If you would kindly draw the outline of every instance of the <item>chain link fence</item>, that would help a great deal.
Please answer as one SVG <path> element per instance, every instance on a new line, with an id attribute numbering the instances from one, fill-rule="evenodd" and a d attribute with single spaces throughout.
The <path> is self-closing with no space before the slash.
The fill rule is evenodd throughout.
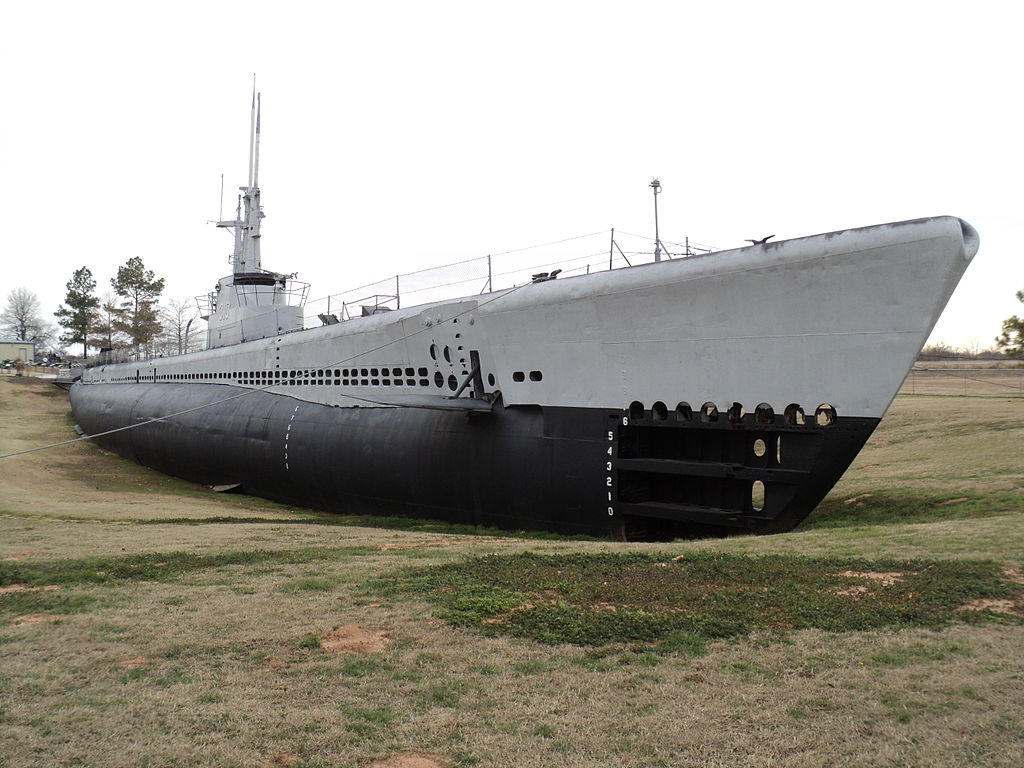
<path id="1" fill-rule="evenodd" d="M 913 368 L 904 381 L 899 394 L 914 395 L 1004 396 L 1009 395 L 1024 395 L 1024 366 L 1010 362 L 1001 367 L 959 366 L 947 366 L 931 363 L 920 363 Z"/>

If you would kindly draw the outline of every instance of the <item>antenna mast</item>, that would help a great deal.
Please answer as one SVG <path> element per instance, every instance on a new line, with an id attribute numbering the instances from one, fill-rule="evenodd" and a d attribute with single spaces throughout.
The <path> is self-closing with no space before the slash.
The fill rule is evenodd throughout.
<path id="1" fill-rule="evenodd" d="M 253 187 L 254 159 L 253 160 L 256 129 L 256 119 L 257 111 L 255 81 L 255 75 L 254 78 L 252 102 L 251 110 L 250 133 L 250 142 L 248 164 L 248 180 L 247 185 L 249 188 Z"/>

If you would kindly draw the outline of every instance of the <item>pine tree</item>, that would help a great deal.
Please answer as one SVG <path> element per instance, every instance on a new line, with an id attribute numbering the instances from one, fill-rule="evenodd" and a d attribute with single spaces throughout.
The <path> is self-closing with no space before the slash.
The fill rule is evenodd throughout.
<path id="1" fill-rule="evenodd" d="M 1001 335 L 996 338 L 996 345 L 1010 357 L 1017 358 L 1024 358 L 1024 318 L 1014 315 L 1003 322 Z M 1024 302 L 1024 290 L 1016 292 L 1016 296 L 1019 301 Z"/>
<path id="2" fill-rule="evenodd" d="M 87 357 L 88 333 L 95 323 L 99 300 L 94 294 L 96 283 L 90 270 L 84 266 L 74 272 L 72 279 L 67 283 L 66 308 L 62 304 L 55 313 L 59 323 L 67 330 L 60 338 L 61 343 L 68 344 L 83 343 L 83 357 Z"/>
<path id="3" fill-rule="evenodd" d="M 111 284 L 117 294 L 122 300 L 116 314 L 114 325 L 115 330 L 125 333 L 131 340 L 136 349 L 136 353 L 147 348 L 149 344 L 161 331 L 161 326 L 157 302 L 164 287 L 164 278 L 156 279 L 153 270 L 146 270 L 140 257 L 132 257 L 126 264 L 118 269 L 117 277 L 111 279 Z"/>
<path id="4" fill-rule="evenodd" d="M 112 293 L 108 292 L 103 297 L 96 313 L 96 320 L 89 337 L 88 345 L 103 350 L 109 350 L 122 348 L 128 345 L 123 336 L 114 326 L 118 310 L 116 298 Z"/>

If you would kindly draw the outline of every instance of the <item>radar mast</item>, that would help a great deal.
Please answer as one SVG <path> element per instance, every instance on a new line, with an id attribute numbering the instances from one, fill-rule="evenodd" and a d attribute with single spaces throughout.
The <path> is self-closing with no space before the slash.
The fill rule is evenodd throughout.
<path id="1" fill-rule="evenodd" d="M 240 187 L 235 220 L 217 221 L 217 228 L 230 228 L 234 230 L 235 247 L 231 257 L 233 272 L 236 275 L 261 272 L 260 235 L 260 223 L 264 216 L 260 202 L 260 191 L 258 185 L 260 129 L 260 108 L 261 94 L 256 92 L 254 78 L 250 126 L 250 141 L 248 157 L 248 182 L 246 186 Z"/>

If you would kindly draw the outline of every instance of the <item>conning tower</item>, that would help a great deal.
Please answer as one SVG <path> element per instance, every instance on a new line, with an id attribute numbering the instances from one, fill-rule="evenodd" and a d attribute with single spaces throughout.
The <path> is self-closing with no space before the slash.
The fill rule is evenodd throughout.
<path id="1" fill-rule="evenodd" d="M 302 329 L 303 323 L 303 307 L 309 285 L 295 281 L 294 276 L 261 269 L 260 227 L 263 216 L 258 185 L 260 125 L 260 95 L 253 89 L 247 186 L 240 187 L 235 219 L 216 222 L 217 228 L 233 228 L 235 242 L 231 260 L 233 273 L 218 280 L 215 291 L 198 299 L 203 318 L 208 322 L 208 348 L 222 347 Z"/>

